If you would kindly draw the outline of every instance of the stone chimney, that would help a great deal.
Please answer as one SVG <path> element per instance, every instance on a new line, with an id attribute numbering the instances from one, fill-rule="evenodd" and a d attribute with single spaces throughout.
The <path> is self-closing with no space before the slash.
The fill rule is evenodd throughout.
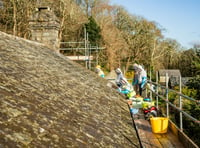
<path id="1" fill-rule="evenodd" d="M 60 25 L 58 22 L 58 20 L 55 15 L 49 7 L 45 6 L 41 7 L 41 6 L 37 8 L 36 9 L 31 18 L 29 23 L 31 32 L 31 40 L 37 41 L 43 43 L 52 48 L 59 51 L 59 45 L 58 34 Z"/>

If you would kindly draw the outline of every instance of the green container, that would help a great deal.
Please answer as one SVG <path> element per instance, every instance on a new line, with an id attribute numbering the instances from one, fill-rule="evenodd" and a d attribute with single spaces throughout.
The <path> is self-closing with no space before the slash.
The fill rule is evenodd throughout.
<path id="1" fill-rule="evenodd" d="M 155 106 L 155 102 L 154 101 L 150 102 L 147 102 L 143 101 L 142 104 L 142 108 L 145 108 L 143 109 L 148 108 L 149 108 L 153 106 Z"/>

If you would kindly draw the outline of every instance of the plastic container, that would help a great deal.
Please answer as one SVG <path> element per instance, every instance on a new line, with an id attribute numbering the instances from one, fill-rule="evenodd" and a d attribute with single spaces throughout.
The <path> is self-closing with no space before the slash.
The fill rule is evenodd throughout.
<path id="1" fill-rule="evenodd" d="M 140 109 L 131 108 L 130 110 L 131 114 L 137 114 L 139 110 Z"/>
<path id="2" fill-rule="evenodd" d="M 153 106 L 155 106 L 155 102 L 154 101 L 150 102 L 146 102 L 144 101 L 143 100 L 142 105 L 143 110 L 145 108 L 149 108 Z"/>
<path id="3" fill-rule="evenodd" d="M 149 98 L 144 98 L 143 101 L 149 102 L 153 101 Z"/>
<path id="4" fill-rule="evenodd" d="M 155 133 L 166 133 L 168 129 L 168 118 L 164 117 L 154 117 L 150 118 L 151 128 L 152 126 L 152 132 Z"/>
<path id="5" fill-rule="evenodd" d="M 134 100 L 136 101 L 132 101 L 132 107 L 137 109 L 142 108 L 142 102 L 140 101 Z"/>

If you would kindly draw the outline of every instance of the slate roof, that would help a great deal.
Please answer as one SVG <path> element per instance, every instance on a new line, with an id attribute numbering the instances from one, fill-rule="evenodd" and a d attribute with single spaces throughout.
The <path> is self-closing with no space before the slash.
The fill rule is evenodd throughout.
<path id="1" fill-rule="evenodd" d="M 166 76 L 166 74 L 167 72 L 169 77 L 174 76 L 178 77 L 181 76 L 180 70 L 176 69 L 163 69 L 159 70 L 159 75 L 162 76 Z"/>
<path id="2" fill-rule="evenodd" d="M 167 72 L 170 81 L 170 85 L 173 86 L 178 85 L 180 80 L 179 80 L 181 76 L 180 70 L 176 69 L 163 69 L 159 70 L 159 77 L 162 78 L 160 77 L 165 78 L 161 80 L 164 82 L 162 82 L 165 86 L 165 80 L 166 74 Z"/>
<path id="3" fill-rule="evenodd" d="M 98 76 L 92 72 L 71 61 L 62 55 L 46 47 L 42 44 L 19 38 L 0 32 L 0 120 L 0 147 L 38 147 L 42 148 L 51 147 L 93 147 L 129 147 L 139 147 L 139 143 L 134 129 L 126 101 L 123 96 L 119 95 L 117 91 L 107 86 L 108 81 Z"/>

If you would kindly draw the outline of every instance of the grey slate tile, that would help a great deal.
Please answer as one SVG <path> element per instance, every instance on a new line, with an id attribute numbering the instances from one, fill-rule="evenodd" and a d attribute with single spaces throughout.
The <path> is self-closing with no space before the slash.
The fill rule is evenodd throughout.
<path id="1" fill-rule="evenodd" d="M 107 86 L 108 81 L 99 77 L 94 73 L 88 70 L 76 63 L 71 61 L 62 55 L 46 47 L 42 44 L 16 37 L 0 32 L 0 121 L 0 147 L 71 147 L 119 147 L 139 147 L 139 143 L 134 130 L 128 108 L 124 97 L 118 94 L 117 91 Z"/>

